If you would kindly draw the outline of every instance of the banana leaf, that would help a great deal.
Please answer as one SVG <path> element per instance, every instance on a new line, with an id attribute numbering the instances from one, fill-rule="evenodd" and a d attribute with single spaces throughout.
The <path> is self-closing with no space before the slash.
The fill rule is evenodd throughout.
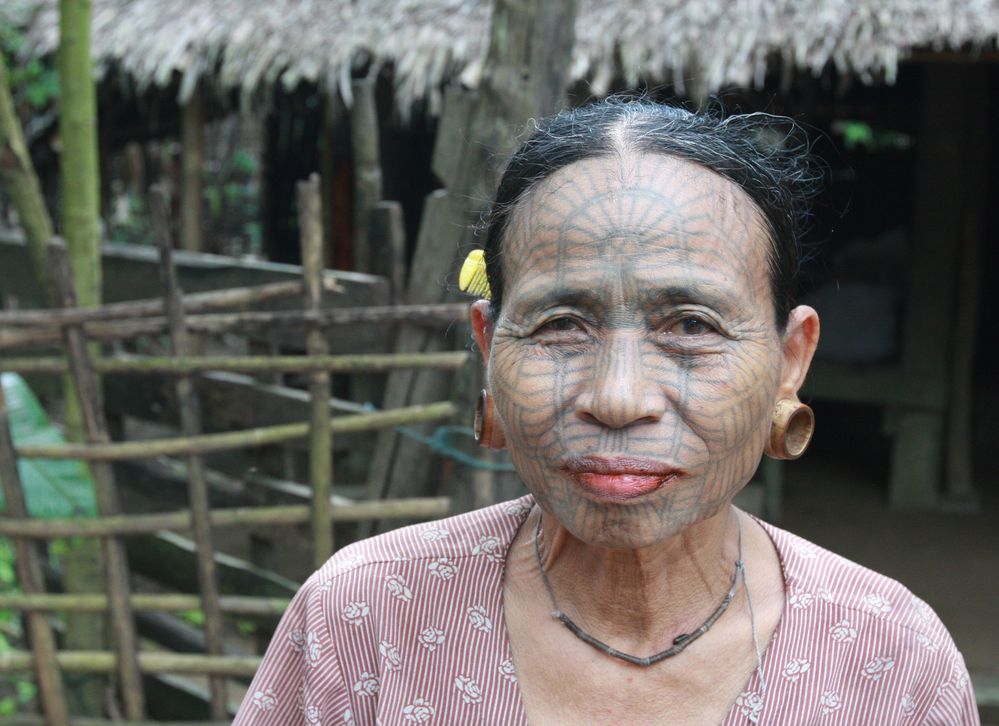
<path id="1" fill-rule="evenodd" d="M 41 519 L 96 516 L 96 505 L 92 479 L 88 468 L 82 461 L 64 460 L 20 459 L 18 465 L 29 516 Z M 15 445 L 65 443 L 62 433 L 52 425 L 36 397 L 18 374 L 0 373 L 0 383 L 3 387 L 9 412 L 12 435 Z M 0 489 L 0 511 L 6 506 Z"/>

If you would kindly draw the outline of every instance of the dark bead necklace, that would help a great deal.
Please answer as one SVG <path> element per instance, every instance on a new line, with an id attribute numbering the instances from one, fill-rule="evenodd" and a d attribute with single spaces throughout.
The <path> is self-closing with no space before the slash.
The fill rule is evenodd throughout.
<path id="1" fill-rule="evenodd" d="M 552 616 L 559 621 L 579 639 L 607 655 L 638 666 L 648 667 L 678 654 L 708 631 L 727 609 L 734 598 L 738 584 L 739 576 L 743 569 L 742 534 L 741 520 L 737 517 L 738 529 L 738 558 L 735 563 L 735 570 L 729 591 L 719 605 L 701 626 L 692 632 L 678 635 L 670 648 L 647 657 L 639 657 L 619 651 L 584 631 L 559 608 L 555 595 L 543 565 L 540 543 L 542 518 L 539 513 L 535 534 L 535 549 L 539 570 L 545 587 L 553 606 Z M 757 646 L 757 658 L 759 666 L 759 652 Z"/>

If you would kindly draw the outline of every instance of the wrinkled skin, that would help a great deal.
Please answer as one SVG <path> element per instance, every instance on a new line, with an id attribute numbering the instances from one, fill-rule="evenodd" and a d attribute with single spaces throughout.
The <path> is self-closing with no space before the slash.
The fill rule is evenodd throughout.
<path id="1" fill-rule="evenodd" d="M 811 309 L 798 308 L 783 339 L 777 328 L 767 268 L 768 241 L 760 213 L 746 194 L 731 182 L 692 163 L 665 156 L 623 154 L 574 163 L 543 182 L 515 210 L 504 243 L 505 299 L 497 320 L 483 302 L 474 313 L 488 359 L 488 382 L 514 464 L 541 506 L 583 542 L 613 548 L 648 547 L 720 511 L 750 479 L 760 458 L 777 398 L 797 391 L 812 352 L 800 333 L 801 321 L 815 318 Z M 680 469 L 680 476 L 649 496 L 614 505 L 588 497 L 562 468 L 569 456 L 594 455 L 650 457 Z"/>

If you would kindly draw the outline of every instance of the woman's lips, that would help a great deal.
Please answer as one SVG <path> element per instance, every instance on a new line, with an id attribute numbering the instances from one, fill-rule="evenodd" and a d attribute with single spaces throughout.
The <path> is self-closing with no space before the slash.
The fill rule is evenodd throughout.
<path id="1" fill-rule="evenodd" d="M 657 460 L 616 457 L 600 457 L 588 456 L 571 458 L 563 467 L 582 488 L 599 497 L 613 499 L 632 499 L 651 493 L 677 477 L 682 473 L 678 468 Z"/>

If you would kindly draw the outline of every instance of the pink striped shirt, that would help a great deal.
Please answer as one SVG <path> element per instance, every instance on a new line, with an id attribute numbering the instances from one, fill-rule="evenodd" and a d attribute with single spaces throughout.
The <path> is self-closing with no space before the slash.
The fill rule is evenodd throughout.
<path id="1" fill-rule="evenodd" d="M 441 521 L 405 528 L 343 548 L 304 584 L 284 615 L 236 718 L 238 725 L 485 724 L 527 724 L 502 613 L 502 582 L 506 551 L 534 503 L 526 497 Z M 778 550 L 786 583 L 786 603 L 782 618 L 762 660 L 766 697 L 755 672 L 730 710 L 723 724 L 906 724 L 973 725 L 979 723 L 972 686 L 962 658 L 936 614 L 902 585 L 773 526 L 763 524 Z"/>

